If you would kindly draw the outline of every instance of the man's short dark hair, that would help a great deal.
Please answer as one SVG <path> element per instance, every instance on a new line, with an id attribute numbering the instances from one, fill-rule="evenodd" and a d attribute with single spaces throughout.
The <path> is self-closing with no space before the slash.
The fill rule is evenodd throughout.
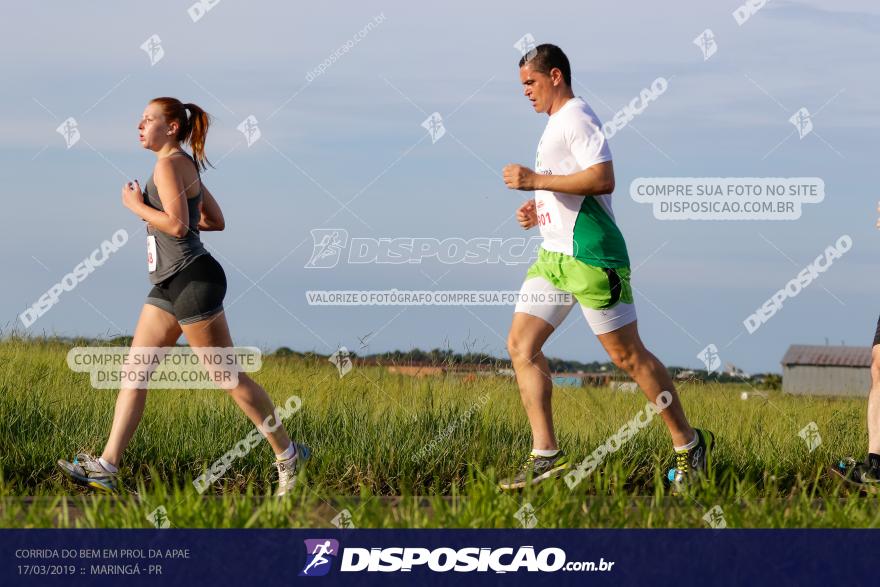
<path id="1" fill-rule="evenodd" d="M 522 67 L 528 63 L 534 71 L 549 75 L 552 69 L 557 68 L 561 71 L 564 80 L 567 85 L 571 87 L 571 69 L 569 61 L 566 55 L 558 46 L 551 44 L 541 44 L 530 50 L 520 59 L 519 66 Z"/>

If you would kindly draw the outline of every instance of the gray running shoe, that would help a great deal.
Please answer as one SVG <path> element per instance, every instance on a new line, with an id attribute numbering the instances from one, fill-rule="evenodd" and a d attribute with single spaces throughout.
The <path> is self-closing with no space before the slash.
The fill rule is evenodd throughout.
<path id="1" fill-rule="evenodd" d="M 832 467 L 831 471 L 849 483 L 856 485 L 862 490 L 869 493 L 876 493 L 880 492 L 880 468 L 873 467 L 868 463 L 862 462 L 858 462 L 851 458 L 846 458 L 840 460 L 835 467 Z"/>
<path id="2" fill-rule="evenodd" d="M 546 457 L 530 454 L 527 460 L 513 477 L 502 480 L 498 486 L 503 490 L 512 490 L 521 489 L 529 485 L 535 485 L 546 479 L 557 477 L 571 466 L 568 457 L 560 450 L 557 454 L 551 457 Z"/>
<path id="3" fill-rule="evenodd" d="M 112 473 L 106 470 L 96 458 L 86 453 L 78 453 L 72 462 L 60 459 L 56 463 L 64 473 L 78 483 L 108 493 L 118 493 L 118 486 L 117 473 Z"/>

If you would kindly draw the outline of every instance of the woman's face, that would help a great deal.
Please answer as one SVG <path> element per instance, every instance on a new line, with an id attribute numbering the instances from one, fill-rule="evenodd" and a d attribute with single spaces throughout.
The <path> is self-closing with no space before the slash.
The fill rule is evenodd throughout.
<path id="1" fill-rule="evenodd" d="M 155 151 L 159 149 L 173 137 L 177 129 L 177 122 L 174 123 L 170 126 L 166 123 L 164 114 L 160 105 L 156 103 L 150 103 L 143 112 L 142 118 L 138 126 L 140 143 L 145 148 L 150 149 Z"/>

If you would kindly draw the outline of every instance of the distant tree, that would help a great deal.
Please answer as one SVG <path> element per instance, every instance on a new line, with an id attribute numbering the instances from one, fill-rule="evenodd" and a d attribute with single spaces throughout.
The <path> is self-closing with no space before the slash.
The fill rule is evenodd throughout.
<path id="1" fill-rule="evenodd" d="M 271 355 L 278 357 L 288 357 L 295 356 L 300 354 L 285 346 L 281 346 Z"/>
<path id="2" fill-rule="evenodd" d="M 782 379 L 781 375 L 774 373 L 768 373 L 763 376 L 763 387 L 772 390 L 782 390 Z"/>

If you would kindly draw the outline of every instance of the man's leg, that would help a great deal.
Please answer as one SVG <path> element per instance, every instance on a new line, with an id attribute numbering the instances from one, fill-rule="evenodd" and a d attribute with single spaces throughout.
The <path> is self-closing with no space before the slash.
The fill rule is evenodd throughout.
<path id="1" fill-rule="evenodd" d="M 879 321 L 872 349 L 871 374 L 871 387 L 869 392 L 867 406 L 868 454 L 864 461 L 859 462 L 852 458 L 841 459 L 837 465 L 831 469 L 839 475 L 850 481 L 861 485 L 869 492 L 880 492 L 880 323 Z"/>
<path id="2" fill-rule="evenodd" d="M 526 279 L 520 292 L 520 299 L 516 306 L 508 339 L 508 349 L 515 372 L 522 402 L 529 420 L 533 438 L 533 447 L 527 460 L 517 474 L 500 482 L 499 486 L 505 490 L 519 489 L 559 475 L 570 466 L 568 458 L 559 448 L 554 432 L 552 416 L 552 383 L 548 363 L 542 352 L 542 347 L 551 334 L 564 320 L 574 305 L 575 301 L 542 276 L 531 276 Z"/>
<path id="3" fill-rule="evenodd" d="M 867 421 L 869 441 L 868 445 L 869 453 L 880 454 L 880 344 L 875 344 L 872 349 L 872 360 L 871 369 L 872 383 L 868 399 Z"/>
<path id="4" fill-rule="evenodd" d="M 868 438 L 868 455 L 863 463 L 856 464 L 847 475 L 850 479 L 865 484 L 880 487 L 880 319 L 878 322 L 872 348 L 871 375 L 871 386 L 868 397 L 867 416 Z"/>
<path id="5" fill-rule="evenodd" d="M 634 321 L 612 332 L 597 335 L 599 340 L 614 363 L 633 378 L 651 402 L 655 402 L 661 392 L 668 391 L 672 394 L 672 403 L 660 413 L 669 430 L 674 447 L 683 447 L 695 439 L 695 432 L 688 422 L 672 380 L 665 366 L 651 353 L 645 348 L 638 334 L 637 323 Z"/>
<path id="6" fill-rule="evenodd" d="M 542 347 L 555 328 L 543 319 L 521 312 L 515 312 L 508 338 L 507 344 L 520 392 L 522 402 L 529 420 L 533 437 L 533 448 L 540 450 L 553 450 L 558 449 L 553 427 L 551 398 L 552 394 L 552 384 L 548 363 L 542 352 Z"/>

